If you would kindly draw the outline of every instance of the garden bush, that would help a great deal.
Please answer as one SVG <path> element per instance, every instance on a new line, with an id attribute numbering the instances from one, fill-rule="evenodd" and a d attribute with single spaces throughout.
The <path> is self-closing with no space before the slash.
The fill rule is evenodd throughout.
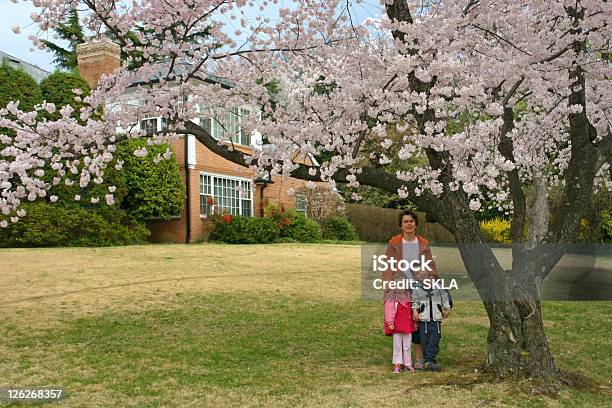
<path id="1" fill-rule="evenodd" d="M 235 216 L 228 214 L 212 216 L 215 223 L 214 231 L 212 233 L 212 239 L 232 244 L 246 244 L 269 243 L 279 237 L 279 229 L 275 222 L 269 218 L 253 217 Z"/>
<path id="2" fill-rule="evenodd" d="M 68 72 L 56 71 L 41 81 L 40 86 L 43 99 L 50 103 L 55 103 L 56 111 L 45 115 L 48 120 L 58 120 L 61 116 L 60 111 L 62 107 L 67 105 L 72 107 L 74 111 L 71 116 L 80 121 L 80 110 L 88 105 L 81 100 L 90 94 L 90 87 L 86 80 L 80 76 L 77 72 Z M 79 89 L 82 94 L 76 95 L 72 89 Z"/>
<path id="3" fill-rule="evenodd" d="M 321 230 L 318 223 L 307 218 L 302 214 L 292 209 L 285 209 L 281 206 L 274 204 L 269 204 L 265 210 L 266 217 L 244 217 L 227 214 L 210 216 L 215 225 L 212 235 L 213 240 L 231 243 L 250 244 L 276 242 L 319 242 L 322 238 Z"/>
<path id="4" fill-rule="evenodd" d="M 603 243 L 608 243 L 612 242 L 612 208 L 602 211 L 600 216 L 601 218 L 600 233 L 600 241 Z"/>
<path id="5" fill-rule="evenodd" d="M 121 203 L 122 207 L 127 209 L 128 213 L 136 219 L 144 219 L 148 217 L 159 217 L 166 220 L 173 216 L 181 214 L 185 192 L 185 188 L 174 153 L 168 159 L 156 160 L 157 155 L 163 155 L 171 145 L 165 144 L 148 146 L 146 138 L 136 138 L 123 141 L 117 144 L 116 159 L 123 161 L 123 175 L 127 189 L 126 195 Z M 147 147 L 147 155 L 143 157 L 138 157 L 133 154 L 136 149 Z"/>
<path id="6" fill-rule="evenodd" d="M 19 109 L 23 111 L 30 111 L 34 110 L 34 106 L 42 102 L 42 93 L 35 80 L 22 69 L 16 69 L 5 63 L 0 64 L 0 108 L 4 108 L 10 101 L 19 101 Z"/>
<path id="7" fill-rule="evenodd" d="M 67 246 L 99 246 L 126 245 L 142 243 L 147 239 L 150 233 L 144 224 L 130 221 L 125 211 L 117 209 L 110 211 L 106 209 L 92 210 L 80 206 L 76 204 L 38 202 L 22 204 L 22 208 L 26 211 L 26 216 L 8 228 L 0 230 L 0 246 L 7 247 L 44 247 Z"/>
<path id="8" fill-rule="evenodd" d="M 359 239 L 355 228 L 346 217 L 332 217 L 322 221 L 322 235 L 324 239 L 343 241 L 355 241 Z"/>
<path id="9" fill-rule="evenodd" d="M 299 242 L 316 242 L 321 240 L 322 238 L 321 228 L 317 222 L 307 218 L 302 213 L 297 212 L 290 218 L 290 222 L 282 227 L 280 231 L 280 237 L 290 239 Z"/>
<path id="10" fill-rule="evenodd" d="M 480 228 L 482 232 L 486 242 L 507 244 L 511 244 L 511 221 L 498 217 L 491 220 L 480 221 Z"/>
<path id="11" fill-rule="evenodd" d="M 279 204 L 268 203 L 265 208 L 264 212 L 267 218 L 272 219 L 279 229 L 279 237 L 287 240 L 285 241 L 304 242 L 316 242 L 322 240 L 322 235 L 320 225 L 315 221 L 306 217 L 305 215 L 292 208 L 286 208 Z"/>

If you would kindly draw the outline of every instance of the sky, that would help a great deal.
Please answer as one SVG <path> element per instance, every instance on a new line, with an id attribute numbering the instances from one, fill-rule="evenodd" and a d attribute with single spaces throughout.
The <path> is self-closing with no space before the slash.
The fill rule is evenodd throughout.
<path id="1" fill-rule="evenodd" d="M 52 62 L 53 54 L 40 49 L 30 50 L 33 48 L 31 42 L 27 39 L 28 35 L 36 34 L 37 30 L 36 25 L 31 22 L 30 15 L 37 10 L 29 1 L 17 0 L 19 1 L 16 5 L 10 0 L 0 0 L 0 50 L 27 62 L 49 71 L 53 71 L 55 68 Z M 375 18 L 379 16 L 380 10 L 379 0 L 367 0 L 360 4 L 356 4 L 352 9 L 352 13 L 359 22 L 366 18 Z M 258 6 L 246 12 L 249 18 L 254 18 L 261 13 Z M 20 34 L 15 34 L 11 28 L 17 24 L 22 30 Z M 285 1 L 279 1 L 278 7 L 288 7 L 289 0 Z M 272 17 L 276 13 L 273 9 L 265 13 L 267 17 Z M 228 26 L 228 33 L 235 29 Z M 53 40 L 50 34 L 46 34 L 48 39 Z"/>
<path id="2" fill-rule="evenodd" d="M 30 2 L 13 4 L 10 0 L 0 0 L 0 50 L 27 62 L 49 71 L 55 70 L 52 63 L 52 54 L 38 49 L 32 52 L 28 49 L 33 48 L 31 43 L 27 36 L 31 34 L 35 34 L 37 30 L 35 26 L 31 24 L 30 15 L 37 10 Z M 12 27 L 16 25 L 22 26 L 22 32 L 18 35 L 12 31 Z"/>

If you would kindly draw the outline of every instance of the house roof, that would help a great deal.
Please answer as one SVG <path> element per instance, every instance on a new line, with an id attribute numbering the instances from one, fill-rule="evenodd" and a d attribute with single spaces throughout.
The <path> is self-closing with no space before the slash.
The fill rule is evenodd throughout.
<path id="1" fill-rule="evenodd" d="M 167 61 L 157 62 L 157 72 L 147 79 L 131 83 L 130 88 L 150 81 L 156 82 L 162 78 L 169 79 L 167 76 L 170 63 Z M 214 84 L 218 84 L 226 88 L 231 88 L 235 86 L 235 84 L 228 80 L 222 77 L 208 73 L 202 73 L 197 77 L 201 80 L 207 83 Z M 182 61 L 176 63 L 172 73 L 174 77 L 189 74 L 195 65 L 196 64 Z"/>
<path id="2" fill-rule="evenodd" d="M 22 60 L 18 58 L 4 52 L 0 50 L 0 63 L 6 63 L 12 67 L 18 69 L 22 69 L 34 78 L 36 82 L 39 82 L 51 73 L 37 66 Z"/>

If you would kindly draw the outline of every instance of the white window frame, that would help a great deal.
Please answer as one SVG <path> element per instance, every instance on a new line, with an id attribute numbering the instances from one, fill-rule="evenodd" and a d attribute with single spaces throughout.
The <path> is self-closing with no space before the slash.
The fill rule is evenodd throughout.
<path id="1" fill-rule="evenodd" d="M 305 215 L 307 215 L 308 209 L 308 204 L 307 200 L 305 196 L 299 194 L 295 194 L 294 196 L 295 200 L 295 208 L 297 212 L 301 212 Z M 303 208 L 302 208 L 297 204 L 299 203 L 303 203 Z"/>
<path id="2" fill-rule="evenodd" d="M 247 115 L 252 113 L 251 107 L 243 106 L 229 108 L 232 109 L 237 109 L 239 113 L 237 117 L 235 125 L 237 128 L 233 133 L 236 134 L 238 140 L 233 140 L 235 136 L 232 133 L 225 123 L 222 122 L 215 116 L 208 118 L 201 116 L 198 119 L 200 126 L 205 127 L 205 121 L 210 121 L 210 133 L 213 138 L 217 140 L 232 140 L 234 144 L 245 146 L 252 146 L 255 135 L 252 134 L 248 135 L 243 130 L 241 125 L 243 110 Z M 210 107 L 198 106 L 199 113 L 201 114 L 206 110 L 211 109 Z M 244 143 L 248 137 L 248 144 Z"/>
<path id="3" fill-rule="evenodd" d="M 220 207 L 218 202 L 220 197 L 229 199 L 231 197 L 226 197 L 218 194 L 214 180 L 216 178 L 234 181 L 239 183 L 244 182 L 249 183 L 250 188 L 248 189 L 249 197 L 244 199 L 237 191 L 238 205 L 238 214 L 234 214 L 244 216 L 243 211 L 243 201 L 250 200 L 250 217 L 254 217 L 254 198 L 253 179 L 247 178 L 239 177 L 216 173 L 206 172 L 200 172 L 199 184 L 200 188 L 200 200 L 204 198 L 212 197 L 217 204 L 215 206 L 219 207 L 220 211 L 221 212 L 228 207 Z M 204 191 L 203 179 L 201 178 L 204 176 L 210 176 L 210 192 Z M 200 216 L 204 218 L 208 213 L 202 213 L 202 201 L 200 201 Z M 214 208 L 212 208 L 210 213 L 214 213 Z"/>
<path id="4" fill-rule="evenodd" d="M 155 120 L 156 120 L 156 130 L 152 133 L 161 131 L 167 128 L 165 118 L 164 118 L 160 116 L 158 117 L 148 117 L 144 118 L 139 121 L 139 126 L 140 130 L 147 131 L 145 130 L 147 129 L 143 128 L 143 123 L 148 121 Z M 151 135 L 148 132 L 147 135 Z"/>

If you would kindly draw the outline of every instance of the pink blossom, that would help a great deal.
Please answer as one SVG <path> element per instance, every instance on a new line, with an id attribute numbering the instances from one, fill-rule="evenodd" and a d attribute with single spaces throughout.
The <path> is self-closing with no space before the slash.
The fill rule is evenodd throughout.
<path id="1" fill-rule="evenodd" d="M 147 154 L 147 149 L 145 148 L 141 148 L 139 149 L 138 149 L 133 152 L 134 156 L 141 158 L 146 156 Z"/>
<path id="2" fill-rule="evenodd" d="M 271 176 L 289 173 L 299 167 L 297 158 L 322 158 L 307 172 L 332 185 L 339 174 L 348 174 L 346 181 L 355 188 L 360 185 L 358 176 L 363 166 L 405 164 L 395 175 L 401 186 L 399 196 L 440 195 L 447 189 L 466 193 L 473 211 L 480 211 L 480 201 L 494 201 L 497 208 L 510 212 L 509 173 L 515 170 L 525 188 L 537 173 L 543 175 L 550 190 L 562 186 L 573 153 L 568 130 L 572 115 L 584 115 L 593 129 L 593 144 L 609 136 L 612 90 L 608 62 L 593 51 L 573 51 L 575 42 L 585 42 L 590 50 L 605 50 L 610 47 L 606 3 L 596 0 L 583 0 L 579 3 L 589 12 L 576 22 L 561 2 L 508 0 L 468 9 L 460 2 L 437 2 L 435 8 L 412 12 L 414 24 L 393 21 L 384 16 L 358 23 L 349 17 L 339 1 L 317 2 L 296 1 L 277 11 L 266 2 L 256 4 L 267 13 L 252 22 L 243 17 L 249 1 L 225 2 L 222 7 L 211 9 L 211 0 L 149 0 L 128 8 L 84 6 L 89 31 L 113 30 L 128 50 L 144 55 L 143 65 L 129 70 L 126 64 L 103 78 L 89 97 L 76 90 L 72 91 L 91 107 L 78 112 L 86 124 L 73 118 L 73 107 L 42 104 L 32 112 L 21 111 L 19 103 L 10 102 L 0 112 L 0 127 L 11 127 L 15 136 L 1 135 L 0 185 L 2 196 L 0 207 L 11 215 L 25 199 L 33 201 L 46 195 L 51 187 L 35 169 L 50 168 L 55 181 L 69 171 L 83 188 L 103 180 L 104 169 L 113 164 L 117 129 L 125 129 L 127 138 L 144 135 L 137 130 L 141 118 L 165 116 L 177 124 L 166 132 L 147 137 L 152 145 L 177 139 L 184 126 L 199 117 L 212 100 L 220 108 L 208 109 L 208 115 L 224 119 L 236 114 L 230 107 L 246 107 L 253 113 L 240 118 L 240 132 L 268 141 L 245 159 L 254 173 L 269 169 Z M 38 9 L 33 19 L 42 36 L 65 15 L 67 0 L 31 0 Z M 186 34 L 177 40 L 156 40 L 136 45 L 130 40 L 136 24 L 146 31 L 166 35 L 179 27 Z M 574 65 L 584 71 L 584 102 L 568 106 L 567 97 L 576 87 L 570 72 Z M 160 61 L 176 58 L 179 63 L 160 79 Z M 512 161 L 498 151 L 502 135 L 511 142 Z M 211 75 L 221 77 L 233 87 L 191 80 Z M 261 81 L 278 81 L 280 90 L 272 98 Z M 51 112 L 57 109 L 62 117 L 52 121 L 39 121 L 41 111 Z M 205 29 L 212 34 L 198 42 L 180 40 Z M 504 135 L 503 111 L 515 113 L 510 131 Z M 597 186 L 612 184 L 606 171 L 597 173 Z M 432 153 L 443 155 L 445 163 L 429 163 Z M 131 86 L 145 78 L 157 78 L 145 87 Z M 227 33 L 239 31 L 245 42 L 238 42 Z M 29 37 L 36 48 L 42 46 L 37 34 Z M 238 125 L 219 136 L 227 141 Z M 133 152 L 139 158 L 147 155 L 146 147 Z M 240 17 L 240 29 L 227 24 Z M 406 42 L 396 41 L 393 34 L 401 33 Z M 440 169 L 447 171 L 450 179 L 442 180 Z M 121 171 L 123 163 L 116 161 L 114 168 Z M 170 150 L 162 158 L 171 158 Z"/>
<path id="3" fill-rule="evenodd" d="M 472 211 L 476 211 L 480 209 L 481 208 L 481 204 L 479 200 L 475 199 L 471 199 L 473 200 L 470 200 L 469 207 Z"/>

